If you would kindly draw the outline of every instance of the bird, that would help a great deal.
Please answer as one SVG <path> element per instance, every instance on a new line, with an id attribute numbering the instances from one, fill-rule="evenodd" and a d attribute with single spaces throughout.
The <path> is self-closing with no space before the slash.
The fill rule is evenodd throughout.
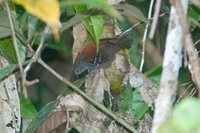
<path id="1" fill-rule="evenodd" d="M 94 41 L 88 42 L 86 46 L 80 51 L 74 61 L 73 70 L 76 77 L 77 77 L 83 73 L 87 72 L 88 73 L 93 70 L 95 70 L 101 68 L 107 67 L 108 62 L 112 61 L 114 59 L 115 55 L 119 50 L 129 48 L 131 44 L 133 36 L 132 35 L 132 31 L 133 30 L 129 29 L 113 38 L 108 38 L 100 39 L 99 44 L 99 50 L 97 53 L 96 43 L 95 45 Z"/>

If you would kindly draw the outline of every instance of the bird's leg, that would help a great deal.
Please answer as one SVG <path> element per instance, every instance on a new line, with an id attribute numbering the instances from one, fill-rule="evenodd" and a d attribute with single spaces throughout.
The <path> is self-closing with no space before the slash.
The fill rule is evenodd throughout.
<path id="1" fill-rule="evenodd" d="M 101 64 L 101 60 L 102 56 L 101 53 L 98 53 L 95 58 L 94 63 L 95 66 L 99 64 Z"/>
<path id="2" fill-rule="evenodd" d="M 95 66 L 96 66 L 102 62 L 100 62 L 101 60 L 101 53 L 98 53 L 94 59 L 93 64 Z"/>

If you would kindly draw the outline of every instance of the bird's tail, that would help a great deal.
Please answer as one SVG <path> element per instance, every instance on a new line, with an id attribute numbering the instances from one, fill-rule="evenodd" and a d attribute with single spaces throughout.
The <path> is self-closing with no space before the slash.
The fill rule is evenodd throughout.
<path id="1" fill-rule="evenodd" d="M 132 29 L 128 29 L 128 30 L 124 32 L 119 35 L 118 34 L 117 41 L 119 44 L 117 45 L 120 45 L 120 48 L 125 49 L 125 48 L 129 48 L 131 45 L 131 43 L 133 39 L 133 34 Z"/>

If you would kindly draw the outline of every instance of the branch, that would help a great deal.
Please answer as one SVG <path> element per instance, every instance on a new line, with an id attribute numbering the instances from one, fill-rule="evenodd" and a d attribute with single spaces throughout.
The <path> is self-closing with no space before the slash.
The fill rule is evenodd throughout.
<path id="1" fill-rule="evenodd" d="M 104 113 L 113 119 L 120 124 L 125 128 L 130 131 L 134 133 L 137 133 L 136 129 L 135 129 L 128 124 L 123 120 L 120 118 L 119 118 L 116 116 L 110 111 L 101 105 L 91 98 L 87 96 L 84 92 L 70 82 L 66 79 L 60 75 L 56 72 L 50 67 L 41 59 L 39 57 L 38 62 L 40 64 L 53 75 L 61 81 L 67 85 L 69 85 L 74 91 L 80 95 L 90 103 L 96 107 Z"/>
<path id="2" fill-rule="evenodd" d="M 189 65 L 191 65 L 191 67 L 189 67 L 190 73 L 191 73 L 193 82 L 195 83 L 198 89 L 198 97 L 200 97 L 200 74 L 199 76 L 200 72 L 200 64 L 198 54 L 195 49 L 193 43 L 192 37 L 190 33 L 190 29 L 188 28 L 190 28 L 186 15 L 184 13 L 183 7 L 180 3 L 180 0 L 173 0 L 173 3 L 176 8 L 178 16 L 179 16 L 179 20 L 181 24 L 183 29 L 184 41 L 184 46 L 186 50 L 189 60 Z"/>
<path id="3" fill-rule="evenodd" d="M 26 80 L 25 77 L 23 70 L 22 64 L 20 60 L 20 56 L 19 51 L 17 44 L 17 40 L 16 39 L 14 27 L 13 22 L 12 20 L 9 6 L 7 2 L 5 2 L 5 5 L 8 16 L 10 26 L 12 38 L 13 43 L 12 43 L 14 48 L 18 64 L 20 70 L 21 78 L 22 81 L 21 81 L 23 89 L 23 92 L 26 97 L 27 95 L 27 93 L 25 85 Z"/>
<path id="4" fill-rule="evenodd" d="M 148 30 L 149 26 L 149 23 L 147 23 L 145 29 L 142 42 L 143 43 L 142 46 L 142 57 L 140 65 L 140 69 L 138 70 L 142 71 L 144 65 L 145 59 L 144 60 L 145 56 L 145 47 L 147 35 Z M 151 17 L 153 6 L 154 0 L 151 0 L 151 1 L 148 14 L 148 19 L 152 18 Z"/>
<path id="5" fill-rule="evenodd" d="M 160 9 L 161 4 L 161 0 L 157 0 L 156 2 L 154 14 L 151 28 L 149 35 L 149 38 L 152 39 L 153 39 L 155 32 L 158 20 Z"/>
<path id="6" fill-rule="evenodd" d="M 155 102 L 155 111 L 154 115 L 152 133 L 157 133 L 157 129 L 160 127 L 161 123 L 165 121 L 170 115 L 172 106 L 175 99 L 177 89 L 178 81 L 179 70 L 182 65 L 182 59 L 183 55 L 182 54 L 183 44 L 182 39 L 183 41 L 183 30 L 181 24 L 179 20 L 179 16 L 177 15 L 177 11 L 175 7 L 171 4 L 170 18 L 169 22 L 167 38 L 166 39 L 166 46 L 163 63 L 163 69 L 161 77 L 159 94 Z M 188 0 L 184 0 L 180 1 L 185 5 L 184 8 L 184 13 L 185 15 L 187 10 L 188 4 Z"/>
<path id="7" fill-rule="evenodd" d="M 49 31 L 49 27 L 45 27 L 44 33 L 42 35 L 40 39 L 40 43 L 36 51 L 32 57 L 31 60 L 33 61 L 29 63 L 24 70 L 25 75 L 31 67 L 34 62 L 37 61 L 40 56 L 42 49 L 43 51 L 44 46 L 45 36 L 48 32 Z M 32 48 L 30 49 L 33 51 L 34 51 Z"/>

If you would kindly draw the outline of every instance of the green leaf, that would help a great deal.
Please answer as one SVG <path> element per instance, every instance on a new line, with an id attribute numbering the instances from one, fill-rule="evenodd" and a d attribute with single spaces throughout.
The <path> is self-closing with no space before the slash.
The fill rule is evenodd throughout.
<path id="1" fill-rule="evenodd" d="M 159 133 L 195 133 L 199 133 L 200 129 L 199 125 L 200 121 L 200 103 L 199 99 L 193 98 L 190 98 L 182 100 L 179 104 L 175 106 L 173 114 L 171 118 L 170 118 L 160 126 L 159 131 Z"/>
<path id="2" fill-rule="evenodd" d="M 25 132 L 26 133 L 34 133 L 37 129 L 37 127 L 38 129 L 47 117 L 51 111 L 56 105 L 58 103 L 59 99 L 57 99 L 53 101 L 44 106 L 35 118 L 36 119 L 33 119 L 27 128 Z"/>
<path id="3" fill-rule="evenodd" d="M 97 48 L 97 52 L 99 47 L 99 42 L 100 36 L 102 32 L 104 23 L 104 19 L 103 15 L 97 15 L 95 16 L 91 16 L 84 19 L 82 20 L 84 21 L 82 21 L 87 30 L 95 41 Z M 85 13 L 87 12 L 89 8 L 94 7 L 91 4 L 87 5 L 77 5 L 75 4 L 74 6 L 77 13 Z M 77 2 L 77 0 L 73 0 L 76 2 Z"/>
<path id="4" fill-rule="evenodd" d="M 61 32 L 62 32 L 74 25 L 78 23 L 84 19 L 88 17 L 89 17 L 89 15 L 81 14 L 76 14 L 76 15 L 67 21 L 63 23 L 62 24 Z"/>
<path id="5" fill-rule="evenodd" d="M 134 115 L 135 121 L 136 121 L 140 120 L 148 109 L 148 107 L 140 95 L 140 93 L 138 89 L 133 90 L 131 87 L 130 87 L 123 89 L 123 91 L 119 98 L 118 102 L 118 106 L 121 111 L 127 111 L 131 109 Z"/>
<path id="6" fill-rule="evenodd" d="M 36 117 L 35 116 L 37 115 L 37 112 L 35 108 L 30 99 L 25 98 L 23 94 L 21 93 L 19 93 L 20 102 L 21 116 L 23 118 L 28 118 L 32 119 Z"/>
<path id="7" fill-rule="evenodd" d="M 118 104 L 119 110 L 126 111 L 130 109 L 132 102 L 133 96 L 133 92 L 132 88 L 128 87 L 129 88 L 124 88 L 121 95 L 119 97 Z"/>
<path id="8" fill-rule="evenodd" d="M 160 75 L 162 71 L 162 65 L 157 65 L 159 66 L 154 67 L 146 72 L 145 74 L 148 78 L 149 77 L 157 75 Z"/>
<path id="9" fill-rule="evenodd" d="M 25 61 L 26 55 L 26 47 L 17 39 L 18 48 L 19 50 L 20 60 L 21 62 Z"/>
<path id="10" fill-rule="evenodd" d="M 39 32 L 40 28 L 39 30 L 38 27 L 41 27 L 40 20 L 38 18 L 31 15 L 29 15 L 28 14 L 27 19 L 26 21 L 28 21 L 28 25 L 27 22 L 26 23 L 24 22 L 25 27 L 27 24 L 28 34 L 27 32 L 27 37 L 29 41 L 33 39 L 36 33 Z"/>
<path id="11" fill-rule="evenodd" d="M 190 18 L 191 23 L 192 21 L 191 26 L 192 30 L 193 30 L 198 26 L 198 22 L 200 15 L 200 9 L 195 9 L 194 7 L 190 7 L 189 5 L 188 14 Z"/>
<path id="12" fill-rule="evenodd" d="M 7 38 L 0 41 L 0 55 L 6 58 L 9 62 L 13 63 L 17 63 L 16 55 L 14 49 L 12 42 L 10 38 Z M 17 38 L 18 50 L 19 48 L 20 59 L 22 63 L 25 59 L 26 55 L 26 50 L 25 46 L 21 44 L 21 43 Z"/>
<path id="13" fill-rule="evenodd" d="M 8 39 L 4 39 L 0 41 L 0 55 L 4 57 L 5 58 L 10 62 L 15 62 L 16 63 L 17 62 L 15 52 L 13 47 L 12 42 L 10 38 L 6 38 Z"/>
<path id="14" fill-rule="evenodd" d="M 7 15 L 7 13 L 5 12 L 1 12 L 0 15 L 0 23 L 1 21 L 0 26 L 0 39 L 10 36 L 11 32 L 9 22 Z"/>
<path id="15" fill-rule="evenodd" d="M 8 17 L 7 13 L 5 11 L 1 11 L 3 12 L 0 12 L 0 39 L 5 38 L 11 35 L 11 31 Z M 17 21 L 16 22 L 14 17 L 13 16 L 14 21 L 14 25 L 15 31 L 19 32 L 20 31 L 19 28 Z"/>
<path id="16" fill-rule="evenodd" d="M 104 19 L 103 15 L 95 15 L 97 16 L 92 16 L 83 20 L 83 23 L 87 30 L 88 30 L 92 37 L 95 41 L 97 47 L 97 51 L 98 51 L 99 45 L 99 41 L 103 28 L 104 23 Z"/>
<path id="17" fill-rule="evenodd" d="M 17 66 L 14 64 L 10 64 L 12 65 L 8 65 L 0 69 L 0 81 L 1 81 L 6 77 L 10 75 L 16 68 Z"/>
<path id="18" fill-rule="evenodd" d="M 86 9 L 90 10 L 91 9 L 96 9 L 104 12 L 111 16 L 112 16 L 120 20 L 122 20 L 122 16 L 119 13 L 114 7 L 113 5 L 109 4 L 108 3 L 106 0 L 73 0 L 69 1 L 61 1 L 62 9 L 65 6 L 72 5 L 76 6 L 74 7 L 80 6 L 84 7 L 85 5 Z M 87 10 L 82 10 L 85 11 L 81 13 L 86 13 Z"/>
<path id="19" fill-rule="evenodd" d="M 160 82 L 161 75 L 162 71 L 162 65 L 159 65 L 151 69 L 144 74 L 148 77 L 149 77 L 150 81 L 151 80 L 155 83 L 159 84 Z"/>
<path id="20" fill-rule="evenodd" d="M 131 16 L 135 17 L 141 21 L 147 23 L 148 21 L 147 20 L 141 11 L 141 10 L 134 6 L 129 4 L 118 4 L 117 6 L 116 4 L 116 9 L 121 10 L 124 15 L 127 16 Z"/>
<path id="21" fill-rule="evenodd" d="M 132 105 L 131 108 L 134 113 L 134 115 L 135 121 L 136 121 L 140 120 L 148 109 L 148 106 L 143 100 L 138 89 L 135 89 L 135 91 L 133 93 Z"/>

